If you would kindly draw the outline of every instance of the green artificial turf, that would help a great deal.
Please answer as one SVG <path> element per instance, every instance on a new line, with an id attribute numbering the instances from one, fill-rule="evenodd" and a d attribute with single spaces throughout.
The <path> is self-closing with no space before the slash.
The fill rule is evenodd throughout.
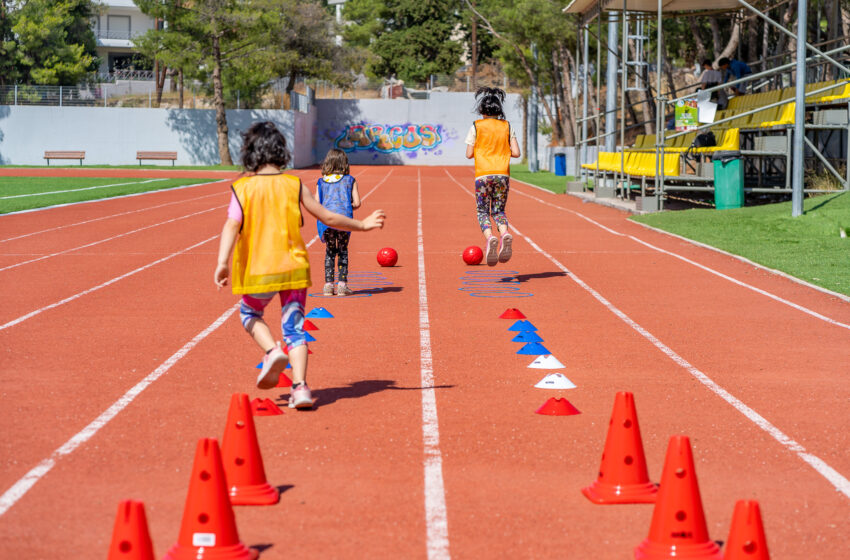
<path id="1" fill-rule="evenodd" d="M 804 215 L 796 218 L 791 217 L 791 203 L 787 202 L 729 210 L 698 209 L 633 216 L 633 220 L 713 246 L 836 292 L 850 295 L 850 192 L 807 198 L 804 203 Z M 843 227 L 848 237 L 842 238 L 839 233 Z"/>
<path id="2" fill-rule="evenodd" d="M 165 189 L 220 180 L 216 178 L 210 179 L 186 178 L 174 179 L 168 178 L 158 179 L 132 178 L 26 177 L 0 177 L 0 214 L 49 206 Z"/>
<path id="3" fill-rule="evenodd" d="M 565 193 L 567 181 L 573 180 L 573 177 L 558 176 L 551 172 L 547 171 L 539 171 L 536 173 L 529 172 L 527 164 L 511 164 L 510 174 L 512 178 L 549 190 L 557 194 L 561 194 Z"/>

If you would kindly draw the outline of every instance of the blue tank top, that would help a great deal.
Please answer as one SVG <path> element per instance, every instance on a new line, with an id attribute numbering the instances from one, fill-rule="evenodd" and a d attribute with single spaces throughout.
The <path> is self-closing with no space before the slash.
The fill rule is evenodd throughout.
<path id="1" fill-rule="evenodd" d="M 337 181 L 326 181 L 324 176 L 317 181 L 319 202 L 326 208 L 331 211 L 353 219 L 352 194 L 354 179 L 351 175 L 344 175 Z M 317 221 L 318 236 L 324 242 L 324 233 L 327 229 L 331 229 L 320 221 Z"/>

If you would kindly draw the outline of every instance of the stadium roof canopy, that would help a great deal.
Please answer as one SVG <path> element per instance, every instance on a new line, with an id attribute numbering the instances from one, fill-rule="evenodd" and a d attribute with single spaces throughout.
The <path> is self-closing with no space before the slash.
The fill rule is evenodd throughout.
<path id="1" fill-rule="evenodd" d="M 589 11 L 595 10 L 597 3 L 601 4 L 602 10 L 609 11 L 622 11 L 624 6 L 627 11 L 644 12 L 658 12 L 658 0 L 609 0 L 573 0 L 563 11 L 568 13 L 584 14 Z M 709 1 L 703 0 L 662 0 L 662 11 L 668 12 L 703 11 L 707 9 L 716 10 L 739 9 L 742 7 L 737 0 L 713 0 Z"/>

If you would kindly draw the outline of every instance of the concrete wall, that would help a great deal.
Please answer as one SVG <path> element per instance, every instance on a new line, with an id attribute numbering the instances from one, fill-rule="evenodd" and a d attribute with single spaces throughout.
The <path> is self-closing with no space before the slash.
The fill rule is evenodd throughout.
<path id="1" fill-rule="evenodd" d="M 85 164 L 134 164 L 136 150 L 177 151 L 177 165 L 209 165 L 219 163 L 214 110 L 65 107 L 0 106 L 0 165 L 44 165 L 43 152 L 47 150 L 84 150 L 86 154 Z M 294 157 L 293 165 L 297 168 L 314 164 L 313 137 L 316 121 L 315 106 L 309 113 L 275 110 L 227 110 L 231 158 L 238 163 L 242 132 L 255 121 L 268 120 L 275 122 L 284 133 Z"/>
<path id="2" fill-rule="evenodd" d="M 317 115 L 316 152 L 317 160 L 321 160 L 330 148 L 337 147 L 347 150 L 350 162 L 358 164 L 464 165 L 472 164 L 465 157 L 464 139 L 473 121 L 478 117 L 473 111 L 475 102 L 473 93 L 433 93 L 428 100 L 386 99 L 333 100 L 316 100 Z M 521 97 L 510 93 L 505 104 L 506 117 L 516 131 L 521 146 L 522 122 Z"/>

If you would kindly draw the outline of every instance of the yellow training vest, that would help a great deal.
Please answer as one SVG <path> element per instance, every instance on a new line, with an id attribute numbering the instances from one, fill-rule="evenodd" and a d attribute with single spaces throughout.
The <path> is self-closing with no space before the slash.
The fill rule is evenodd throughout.
<path id="1" fill-rule="evenodd" d="M 295 176 L 284 174 L 256 175 L 239 179 L 231 186 L 243 212 L 243 222 L 234 250 L 232 270 L 233 294 L 254 294 L 311 287 L 308 253 L 300 232 L 302 221 L 300 206 L 301 180 Z"/>
<path id="2" fill-rule="evenodd" d="M 493 118 L 475 120 L 476 136 L 474 148 L 475 176 L 479 177 L 487 175 L 510 175 L 510 159 L 511 155 L 510 144 L 510 126 L 507 121 Z"/>

